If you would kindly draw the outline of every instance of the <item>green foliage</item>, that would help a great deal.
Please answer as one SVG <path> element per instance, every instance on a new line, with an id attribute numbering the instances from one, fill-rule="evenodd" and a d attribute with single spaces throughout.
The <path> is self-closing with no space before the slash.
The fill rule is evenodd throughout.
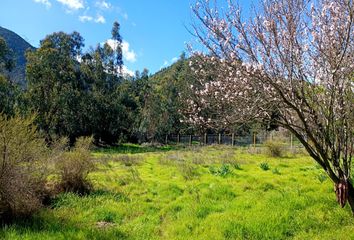
<path id="1" fill-rule="evenodd" d="M 213 167 L 215 166 L 210 166 L 209 168 L 209 172 L 214 175 L 217 176 L 225 177 L 232 173 L 232 170 L 230 169 L 230 165 L 226 164 L 222 164 L 219 168 Z"/>
<path id="2" fill-rule="evenodd" d="M 315 177 L 323 171 L 314 167 L 313 160 L 307 156 L 294 156 L 288 159 L 271 158 L 266 161 L 271 165 L 278 168 L 282 175 L 270 174 L 259 168 L 259 163 L 266 160 L 262 154 L 249 154 L 245 151 L 236 150 L 237 156 L 241 158 L 243 170 L 224 178 L 211 175 L 204 166 L 195 165 L 199 173 L 199 177 L 186 181 L 181 172 L 173 165 L 160 165 L 159 160 L 167 155 L 181 156 L 189 162 L 196 153 L 194 149 L 173 150 L 168 152 L 160 151 L 141 153 L 143 159 L 142 164 L 133 166 L 139 173 L 142 182 L 132 180 L 130 167 L 124 167 L 121 163 L 112 161 L 110 169 L 103 164 L 89 176 L 96 190 L 83 197 L 70 193 L 59 194 L 53 201 L 51 207 L 45 208 L 29 220 L 0 228 L 0 238 L 13 240 L 32 239 L 40 240 L 55 239 L 203 239 L 354 239 L 354 228 L 351 210 L 347 207 L 343 209 L 337 205 L 333 191 L 333 184 L 329 181 L 319 182 Z M 223 147 L 206 147 L 199 150 L 201 155 L 215 157 L 215 160 L 228 149 Z M 94 158 L 107 157 L 114 160 L 121 153 L 121 149 L 112 147 L 111 151 L 94 152 Z M 118 179 L 123 176 L 130 177 L 122 186 Z M 309 169 L 305 172 L 300 170 L 301 167 Z"/>
<path id="3" fill-rule="evenodd" d="M 15 109 L 18 108 L 20 97 L 20 91 L 19 87 L 15 84 L 6 76 L 8 71 L 12 70 L 13 66 L 13 56 L 11 51 L 8 47 L 4 39 L 0 37 L 0 112 L 9 116 L 13 116 L 15 113 Z M 1 32 L 1 26 L 0 28 L 0 34 Z"/>
<path id="4" fill-rule="evenodd" d="M 21 110 L 19 109 L 21 102 L 21 93 L 19 87 L 16 85 L 11 83 L 7 78 L 0 74 L 0 113 L 2 113 L 8 116 L 12 116 L 16 113 L 14 112 Z"/>
<path id="5" fill-rule="evenodd" d="M 259 166 L 262 170 L 266 171 L 270 170 L 270 167 L 268 163 L 266 162 L 262 162 Z"/>
<path id="6" fill-rule="evenodd" d="M 46 168 L 47 150 L 43 140 L 38 133 L 33 123 L 33 117 L 29 118 L 23 118 L 18 116 L 10 117 L 0 114 L 0 147 L 1 151 L 0 158 L 0 222 L 9 221 L 17 217 L 21 217 L 30 215 L 41 207 L 44 194 L 44 186 L 46 177 L 48 173 Z"/>
<path id="7" fill-rule="evenodd" d="M 74 131 L 81 132 L 73 124 L 80 124 L 82 115 L 86 113 L 85 110 L 80 108 L 82 97 L 82 93 L 84 86 L 79 77 L 80 75 L 76 58 L 77 54 L 79 54 L 83 45 L 83 40 L 78 33 L 66 34 L 62 32 L 58 32 L 48 36 L 42 41 L 39 49 L 35 51 L 31 51 L 27 52 L 27 63 L 26 70 L 28 85 L 27 97 L 30 110 L 37 112 L 38 116 L 36 120 L 38 125 L 47 135 L 47 139 L 51 139 L 55 135 L 72 137 Z"/>
<path id="8" fill-rule="evenodd" d="M 166 134 L 186 131 L 191 128 L 180 121 L 183 117 L 181 111 L 186 108 L 184 99 L 192 94 L 189 86 L 194 83 L 195 79 L 189 66 L 189 61 L 186 59 L 184 54 L 182 54 L 177 62 L 168 68 L 163 69 L 152 76 L 149 77 L 147 71 L 143 72 L 142 76 L 135 81 L 136 87 L 138 91 L 138 99 L 139 113 L 135 122 L 135 133 L 140 141 L 164 140 Z"/>
<path id="9" fill-rule="evenodd" d="M 38 125 L 47 135 L 47 141 L 57 136 L 68 136 L 71 143 L 79 136 L 93 135 L 97 143 L 104 143 L 113 144 L 120 139 L 124 141 L 131 135 L 131 123 L 134 117 L 136 105 L 134 97 L 130 95 L 131 89 L 131 82 L 123 80 L 116 74 L 115 53 L 108 45 L 100 46 L 83 55 L 81 63 L 77 61 L 77 56 L 82 53 L 83 39 L 77 31 L 70 34 L 60 32 L 49 35 L 42 41 L 39 49 L 27 53 L 28 63 L 26 69 L 28 84 L 27 98 L 29 111 L 36 111 L 38 116 L 36 120 Z"/>
<path id="10" fill-rule="evenodd" d="M 122 38 L 120 34 L 120 25 L 117 21 L 113 23 L 112 32 L 112 39 L 117 42 L 116 43 L 115 49 L 111 49 L 113 50 L 114 58 L 113 63 L 112 61 L 114 68 L 112 69 L 115 69 L 114 72 L 117 71 L 117 73 L 121 76 L 122 76 L 123 60 L 122 40 Z"/>
<path id="11" fill-rule="evenodd" d="M 230 166 L 226 164 L 223 164 L 219 170 L 219 175 L 223 177 L 224 177 L 231 173 Z"/>

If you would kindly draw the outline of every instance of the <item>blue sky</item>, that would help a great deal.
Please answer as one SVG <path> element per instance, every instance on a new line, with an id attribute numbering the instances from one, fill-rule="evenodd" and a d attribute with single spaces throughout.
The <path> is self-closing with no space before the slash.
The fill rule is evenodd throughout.
<path id="1" fill-rule="evenodd" d="M 0 17 L 0 26 L 7 28 L 17 33 L 35 47 L 39 47 L 39 41 L 52 32 L 61 31 L 67 32 L 78 31 L 84 37 L 86 48 L 104 42 L 109 39 L 112 25 L 115 20 L 119 21 L 121 25 L 121 34 L 124 40 L 125 65 L 132 71 L 148 68 L 151 73 L 158 71 L 161 67 L 169 65 L 178 58 L 186 46 L 186 42 L 193 42 L 193 36 L 185 29 L 191 25 L 192 14 L 190 8 L 194 0 L 1 0 Z"/>

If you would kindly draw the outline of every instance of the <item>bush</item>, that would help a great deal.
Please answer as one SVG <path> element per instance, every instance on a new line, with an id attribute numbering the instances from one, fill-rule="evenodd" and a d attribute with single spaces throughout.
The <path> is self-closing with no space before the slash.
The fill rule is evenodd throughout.
<path id="1" fill-rule="evenodd" d="M 284 146 L 284 145 L 281 141 L 275 140 L 269 140 L 264 143 L 264 144 L 267 150 L 268 155 L 272 157 L 281 157 L 283 156 L 285 151 Z"/>
<path id="2" fill-rule="evenodd" d="M 0 221 L 4 223 L 12 220 L 17 217 L 29 216 L 40 208 L 45 194 L 43 191 L 47 175 L 46 164 L 47 154 L 48 152 L 44 140 L 41 138 L 33 124 L 34 117 L 28 118 L 24 118 L 17 116 L 9 118 L 0 114 L 0 169 Z"/>
<path id="3" fill-rule="evenodd" d="M 63 152 L 61 156 L 58 159 L 56 166 L 59 172 L 60 179 L 60 183 L 59 185 L 64 191 L 77 193 L 82 195 L 88 193 L 92 189 L 92 185 L 88 179 L 88 174 L 94 170 L 94 162 L 92 157 L 90 151 L 92 147 L 93 137 L 82 137 L 77 139 L 75 146 L 71 151 Z"/>

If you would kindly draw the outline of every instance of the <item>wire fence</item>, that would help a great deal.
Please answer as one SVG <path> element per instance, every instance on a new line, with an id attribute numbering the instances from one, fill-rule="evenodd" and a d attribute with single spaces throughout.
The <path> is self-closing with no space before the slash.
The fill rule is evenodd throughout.
<path id="1" fill-rule="evenodd" d="M 296 147 L 302 147 L 301 143 L 291 134 L 287 132 L 285 133 L 272 132 L 270 133 L 255 133 L 248 135 L 243 136 L 239 136 L 235 134 L 221 134 L 223 133 L 215 134 L 193 135 L 180 134 L 176 134 L 166 135 L 165 140 L 165 144 L 172 144 L 195 145 L 197 144 L 202 145 L 218 145 L 245 146 L 253 146 L 255 147 L 260 146 L 269 140 L 274 140 L 281 141 L 285 145 L 291 148 Z"/>

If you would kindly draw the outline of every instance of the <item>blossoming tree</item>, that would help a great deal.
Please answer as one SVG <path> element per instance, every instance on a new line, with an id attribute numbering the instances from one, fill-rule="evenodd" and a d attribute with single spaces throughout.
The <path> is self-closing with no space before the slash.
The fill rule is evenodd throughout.
<path id="1" fill-rule="evenodd" d="M 190 120 L 196 123 L 209 124 L 216 120 L 223 124 L 248 121 L 253 118 L 271 118 L 271 114 L 277 111 L 276 123 L 293 133 L 304 146 L 312 158 L 323 168 L 334 183 L 338 202 L 343 208 L 348 202 L 354 214 L 354 191 L 351 173 L 352 157 L 354 150 L 354 37 L 354 0 L 264 0 L 259 8 L 255 10 L 252 19 L 244 20 L 238 4 L 230 0 L 220 2 L 205 0 L 198 0 L 193 8 L 197 21 L 193 26 L 196 35 L 204 46 L 209 50 L 208 54 L 197 53 L 190 65 L 198 75 L 198 84 L 192 86 L 196 95 L 190 102 L 191 109 Z M 205 109 L 213 109 L 214 114 L 205 118 Z"/>

